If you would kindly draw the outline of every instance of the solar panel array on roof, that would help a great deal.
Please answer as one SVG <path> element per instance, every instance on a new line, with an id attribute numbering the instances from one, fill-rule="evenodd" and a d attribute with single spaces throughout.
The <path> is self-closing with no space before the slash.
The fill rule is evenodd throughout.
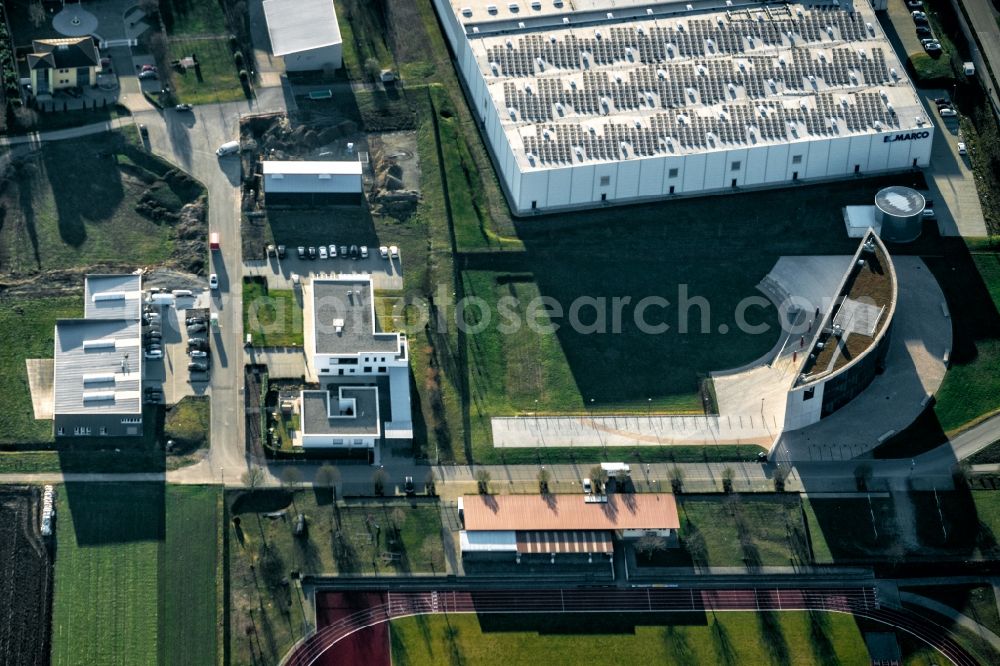
<path id="1" fill-rule="evenodd" d="M 760 141 L 836 136 L 844 132 L 880 131 L 901 126 L 886 98 L 870 88 L 895 85 L 883 49 L 871 42 L 875 36 L 860 13 L 822 5 L 808 9 L 766 6 L 699 17 L 641 24 L 613 23 L 590 30 L 506 35 L 485 48 L 490 73 L 502 81 L 503 103 L 512 122 L 530 125 L 518 128 L 526 153 L 542 164 L 569 164 L 590 160 L 615 160 L 672 153 L 679 148 L 709 148 L 752 145 Z M 575 117 L 589 126 L 571 124 Z"/>

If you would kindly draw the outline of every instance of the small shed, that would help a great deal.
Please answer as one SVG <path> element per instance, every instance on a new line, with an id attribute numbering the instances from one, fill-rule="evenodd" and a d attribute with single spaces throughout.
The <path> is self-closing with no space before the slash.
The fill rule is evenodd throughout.
<path id="1" fill-rule="evenodd" d="M 296 205 L 309 206 L 327 204 L 353 204 L 361 202 L 363 187 L 361 162 L 356 161 L 262 161 L 265 205 Z"/>

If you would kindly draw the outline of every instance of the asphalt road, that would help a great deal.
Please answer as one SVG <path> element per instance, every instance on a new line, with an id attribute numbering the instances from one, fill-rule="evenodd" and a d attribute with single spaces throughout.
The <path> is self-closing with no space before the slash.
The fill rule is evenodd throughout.
<path id="1" fill-rule="evenodd" d="M 148 110 L 134 114 L 136 122 L 146 125 L 149 133 L 149 149 L 192 175 L 205 185 L 209 194 L 209 232 L 219 233 L 220 251 L 212 253 L 209 271 L 218 274 L 220 289 L 212 294 L 211 311 L 218 314 L 219 328 L 211 330 L 212 358 L 212 376 L 208 393 L 211 397 L 211 446 L 207 459 L 195 466 L 192 475 L 213 482 L 226 482 L 227 470 L 230 480 L 238 480 L 247 467 L 244 437 L 243 395 L 242 264 L 239 203 L 240 159 L 235 155 L 218 158 L 215 151 L 219 145 L 238 138 L 239 119 L 244 114 L 284 110 L 284 99 L 280 88 L 260 90 L 260 97 L 253 103 L 239 102 L 200 106 L 189 112 Z"/>

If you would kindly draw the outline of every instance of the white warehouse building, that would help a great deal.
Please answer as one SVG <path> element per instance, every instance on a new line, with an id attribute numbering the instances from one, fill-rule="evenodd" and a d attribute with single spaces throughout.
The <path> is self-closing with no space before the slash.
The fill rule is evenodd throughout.
<path id="1" fill-rule="evenodd" d="M 867 0 L 806 4 L 767 4 L 720 0 L 687 3 L 629 0 L 434 0 L 513 212 L 518 215 L 748 188 L 924 167 L 930 162 L 933 127 Z"/>

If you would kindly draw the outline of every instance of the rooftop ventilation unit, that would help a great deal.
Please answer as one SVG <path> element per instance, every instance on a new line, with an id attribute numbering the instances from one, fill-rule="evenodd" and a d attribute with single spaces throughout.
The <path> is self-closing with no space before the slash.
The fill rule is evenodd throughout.
<path id="1" fill-rule="evenodd" d="M 602 38 L 602 34 L 600 30 L 598 29 L 599 30 L 595 30 L 595 37 L 597 40 L 601 40 Z"/>
<path id="2" fill-rule="evenodd" d="M 695 10 L 692 4 L 686 4 L 686 10 L 690 12 Z"/>
<path id="3" fill-rule="evenodd" d="M 488 13 L 493 15 L 497 14 L 498 9 L 496 5 L 491 4 L 486 7 Z"/>
<path id="4" fill-rule="evenodd" d="M 509 3 L 508 7 L 510 12 L 517 12 L 519 11 L 519 7 L 517 3 Z"/>
<path id="5" fill-rule="evenodd" d="M 898 80 L 899 78 L 898 72 L 893 68 L 891 68 L 890 71 L 890 75 L 894 80 Z"/>
<path id="6" fill-rule="evenodd" d="M 542 9 L 541 8 L 541 4 L 540 0 L 533 0 L 530 5 L 532 9 L 537 11 Z"/>
<path id="7" fill-rule="evenodd" d="M 645 30 L 642 26 L 638 26 L 636 29 L 636 33 L 641 36 L 645 36 Z"/>
<path id="8" fill-rule="evenodd" d="M 548 129 L 544 129 L 542 133 L 544 139 L 547 140 L 551 140 L 552 136 Z"/>
<path id="9" fill-rule="evenodd" d="M 102 402 L 115 401 L 115 391 L 93 391 L 91 392 L 84 392 L 82 395 L 82 399 L 84 403 Z"/>
<path id="10" fill-rule="evenodd" d="M 462 15 L 466 17 L 470 17 L 474 14 L 472 8 L 468 7 L 463 7 L 461 10 Z"/>
<path id="11" fill-rule="evenodd" d="M 535 157 L 533 154 L 529 153 L 526 156 L 528 162 L 530 166 L 535 166 Z"/>
<path id="12" fill-rule="evenodd" d="M 680 32 L 685 32 L 684 25 L 679 23 L 677 26 L 677 31 Z"/>
<path id="13" fill-rule="evenodd" d="M 526 26 L 524 22 L 523 21 L 519 21 L 518 24 L 518 29 L 522 29 L 521 30 L 525 29 Z"/>
<path id="14" fill-rule="evenodd" d="M 82 378 L 84 386 L 96 384 L 113 383 L 116 377 L 114 373 L 95 373 L 91 374 L 84 374 Z"/>
<path id="15" fill-rule="evenodd" d="M 646 93 L 646 98 L 647 104 L 651 107 L 655 106 L 655 99 L 653 94 L 651 93 Z"/>
<path id="16" fill-rule="evenodd" d="M 540 71 L 544 71 L 545 67 L 545 64 L 541 57 L 539 57 L 535 59 L 536 64 L 539 70 Z"/>
<path id="17" fill-rule="evenodd" d="M 647 8 L 646 13 L 646 14 L 650 16 L 653 15 L 654 12 L 653 12 L 652 8 Z"/>
<path id="18" fill-rule="evenodd" d="M 570 23 L 570 18 L 568 17 L 563 17 L 562 19 L 562 23 L 565 25 Z M 561 2 L 560 5 L 556 5 L 559 6 L 561 6 Z"/>
<path id="19" fill-rule="evenodd" d="M 833 39 L 833 34 L 834 34 L 832 26 L 827 25 L 829 26 L 826 27 L 826 32 L 829 37 Z"/>
<path id="20" fill-rule="evenodd" d="M 345 321 L 341 318 L 337 318 L 332 321 L 335 333 L 339 335 L 343 332 Z"/>
<path id="21" fill-rule="evenodd" d="M 661 69 L 657 69 L 657 75 L 658 79 L 663 80 L 667 79 L 666 78 L 666 74 L 665 70 Z"/>
<path id="22" fill-rule="evenodd" d="M 99 292 L 92 295 L 92 302 L 115 301 L 125 300 L 126 296 L 126 292 Z"/>
<path id="23" fill-rule="evenodd" d="M 873 24 L 869 22 L 866 22 L 866 27 L 869 33 L 873 36 L 875 35 L 875 30 Z"/>
<path id="24" fill-rule="evenodd" d="M 574 152 L 576 156 L 581 162 L 585 160 L 584 154 L 582 148 L 580 147 L 575 147 Z"/>
<path id="25" fill-rule="evenodd" d="M 493 76 L 499 76 L 500 72 L 500 69 L 498 63 L 490 63 L 491 73 L 492 71 Z"/>
<path id="26" fill-rule="evenodd" d="M 524 92 L 529 96 L 533 94 L 533 91 L 530 83 L 526 83 L 524 86 Z"/>
<path id="27" fill-rule="evenodd" d="M 557 43 L 557 39 L 555 35 L 550 35 L 549 39 L 550 43 L 554 44 Z"/>
<path id="28" fill-rule="evenodd" d="M 892 104 L 890 103 L 886 103 L 886 107 L 889 113 L 893 115 L 895 115 L 895 110 Z"/>
<path id="29" fill-rule="evenodd" d="M 611 12 L 607 12 L 606 14 L 606 18 L 610 20 L 610 19 L 614 19 L 614 14 Z"/>
<path id="30" fill-rule="evenodd" d="M 624 157 L 628 157 L 628 145 L 624 142 L 620 142 L 620 149 L 623 156 Z"/>
<path id="31" fill-rule="evenodd" d="M 99 350 L 114 349 L 116 346 L 116 340 L 112 338 L 105 338 L 101 339 L 84 340 L 83 344 L 83 350 Z"/>
<path id="32" fill-rule="evenodd" d="M 512 40 L 508 39 L 505 42 L 507 49 L 513 49 L 513 45 Z"/>
<path id="33" fill-rule="evenodd" d="M 572 80 L 569 82 L 570 88 L 575 90 L 577 88 L 577 84 L 575 80 Z"/>
<path id="34" fill-rule="evenodd" d="M 509 107 L 507 108 L 510 118 L 513 122 L 517 120 L 517 110 L 513 108 Z"/>
<path id="35" fill-rule="evenodd" d="M 825 53 L 820 52 L 818 55 L 819 60 L 822 62 L 826 62 L 826 57 Z"/>

